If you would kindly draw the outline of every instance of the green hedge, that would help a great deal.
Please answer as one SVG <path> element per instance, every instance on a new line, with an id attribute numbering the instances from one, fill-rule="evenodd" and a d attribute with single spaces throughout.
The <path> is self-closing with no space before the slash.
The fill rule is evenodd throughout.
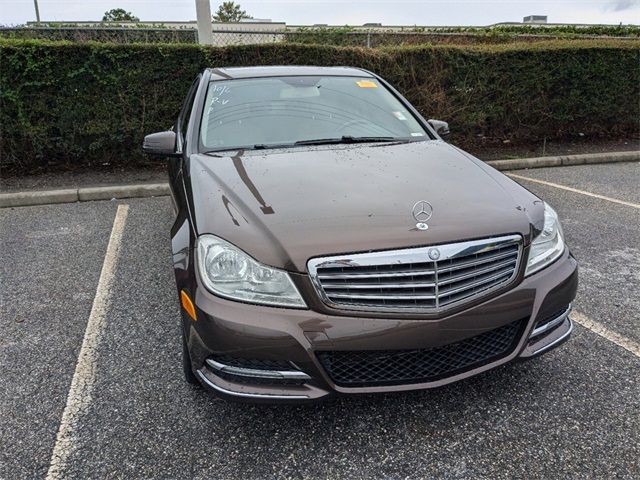
<path id="1" fill-rule="evenodd" d="M 640 26 L 617 26 L 595 25 L 587 27 L 536 25 L 500 25 L 488 27 L 415 27 L 392 31 L 373 27 L 369 29 L 357 28 L 348 26 L 340 27 L 302 27 L 286 30 L 285 41 L 295 43 L 371 47 L 434 44 L 452 44 L 465 45 L 547 41 L 557 39 L 573 39 L 592 40 L 601 37 L 611 37 L 635 39 L 640 38 Z"/>
<path id="2" fill-rule="evenodd" d="M 9 39 L 61 41 L 80 42 L 86 42 L 90 41 L 116 43 L 197 43 L 197 30 L 193 28 L 188 29 L 143 27 L 138 28 L 122 27 L 111 28 L 107 26 L 87 27 L 74 27 L 58 26 L 54 27 L 0 27 L 0 37 Z"/>
<path id="3" fill-rule="evenodd" d="M 464 147 L 478 134 L 515 140 L 555 138 L 577 133 L 626 135 L 638 133 L 640 112 L 640 44 L 636 41 L 553 42 L 483 46 L 422 46 L 385 49 L 367 49 L 289 44 L 275 44 L 216 48 L 174 44 L 130 45 L 3 40 L 0 45 L 0 167 L 24 173 L 51 164 L 74 166 L 108 163 L 112 165 L 130 165 L 142 160 L 140 145 L 144 134 L 168 128 L 172 124 L 191 81 L 204 67 L 267 64 L 351 65 L 367 68 L 390 80 L 427 117 L 447 120 L 456 134 L 454 142 Z"/>

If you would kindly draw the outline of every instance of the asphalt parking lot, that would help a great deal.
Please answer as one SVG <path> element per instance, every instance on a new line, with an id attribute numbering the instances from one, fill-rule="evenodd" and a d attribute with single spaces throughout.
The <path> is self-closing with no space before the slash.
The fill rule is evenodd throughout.
<path id="1" fill-rule="evenodd" d="M 568 244 L 580 262 L 581 285 L 575 307 L 577 324 L 571 341 L 534 361 L 509 365 L 473 378 L 431 391 L 335 399 L 309 406 L 259 406 L 225 403 L 182 380 L 177 300 L 170 263 L 169 230 L 173 217 L 169 197 L 0 209 L 1 279 L 0 294 L 0 478 L 126 478 L 496 478 L 640 478 L 640 200 L 640 163 L 624 163 L 515 171 L 518 181 L 553 205 L 561 216 Z M 101 317 L 89 320 L 106 254 L 112 260 L 113 282 L 103 286 L 109 301 L 102 303 Z M 88 330 L 93 341 L 82 353 L 91 357 L 90 371 L 84 371 L 81 399 L 68 394 Z M 121 231 L 118 251 L 106 251 L 117 216 Z M 75 415 L 65 420 L 63 416 L 75 404 Z"/>

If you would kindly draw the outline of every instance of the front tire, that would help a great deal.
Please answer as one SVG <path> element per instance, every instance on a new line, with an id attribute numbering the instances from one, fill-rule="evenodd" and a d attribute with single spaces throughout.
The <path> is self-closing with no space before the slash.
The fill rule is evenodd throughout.
<path id="1" fill-rule="evenodd" d="M 199 385 L 199 382 L 193 371 L 192 363 L 190 357 L 190 356 L 184 331 L 181 336 L 182 338 L 182 347 L 183 345 L 182 357 L 183 371 L 186 382 L 193 385 Z"/>

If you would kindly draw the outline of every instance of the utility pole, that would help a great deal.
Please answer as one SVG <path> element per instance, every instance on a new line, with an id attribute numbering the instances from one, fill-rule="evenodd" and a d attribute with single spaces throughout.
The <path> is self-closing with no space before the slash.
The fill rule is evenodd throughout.
<path id="1" fill-rule="evenodd" d="M 36 16 L 37 23 L 39 24 L 40 22 L 40 16 L 38 4 L 38 0 L 34 0 L 34 4 Z"/>
<path id="2" fill-rule="evenodd" d="M 198 43 L 210 45 L 213 43 L 212 26 L 212 21 L 210 5 L 210 0 L 196 0 L 197 29 L 198 33 Z"/>

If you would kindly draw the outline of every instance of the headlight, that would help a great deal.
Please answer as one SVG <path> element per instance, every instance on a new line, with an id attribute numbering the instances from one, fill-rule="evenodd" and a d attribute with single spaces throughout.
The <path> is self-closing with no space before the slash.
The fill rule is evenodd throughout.
<path id="1" fill-rule="evenodd" d="M 542 231 L 533 241 L 530 248 L 527 266 L 525 272 L 525 276 L 530 275 L 547 266 L 560 257 L 563 252 L 565 247 L 562 229 L 557 214 L 549 205 L 545 203 L 544 220 L 544 226 Z"/>
<path id="2" fill-rule="evenodd" d="M 207 288 L 212 292 L 220 296 L 245 302 L 295 308 L 307 308 L 297 289 L 286 272 L 261 264 L 236 247 L 225 241 L 212 235 L 202 235 L 197 240 L 197 263 L 200 276 Z"/>

